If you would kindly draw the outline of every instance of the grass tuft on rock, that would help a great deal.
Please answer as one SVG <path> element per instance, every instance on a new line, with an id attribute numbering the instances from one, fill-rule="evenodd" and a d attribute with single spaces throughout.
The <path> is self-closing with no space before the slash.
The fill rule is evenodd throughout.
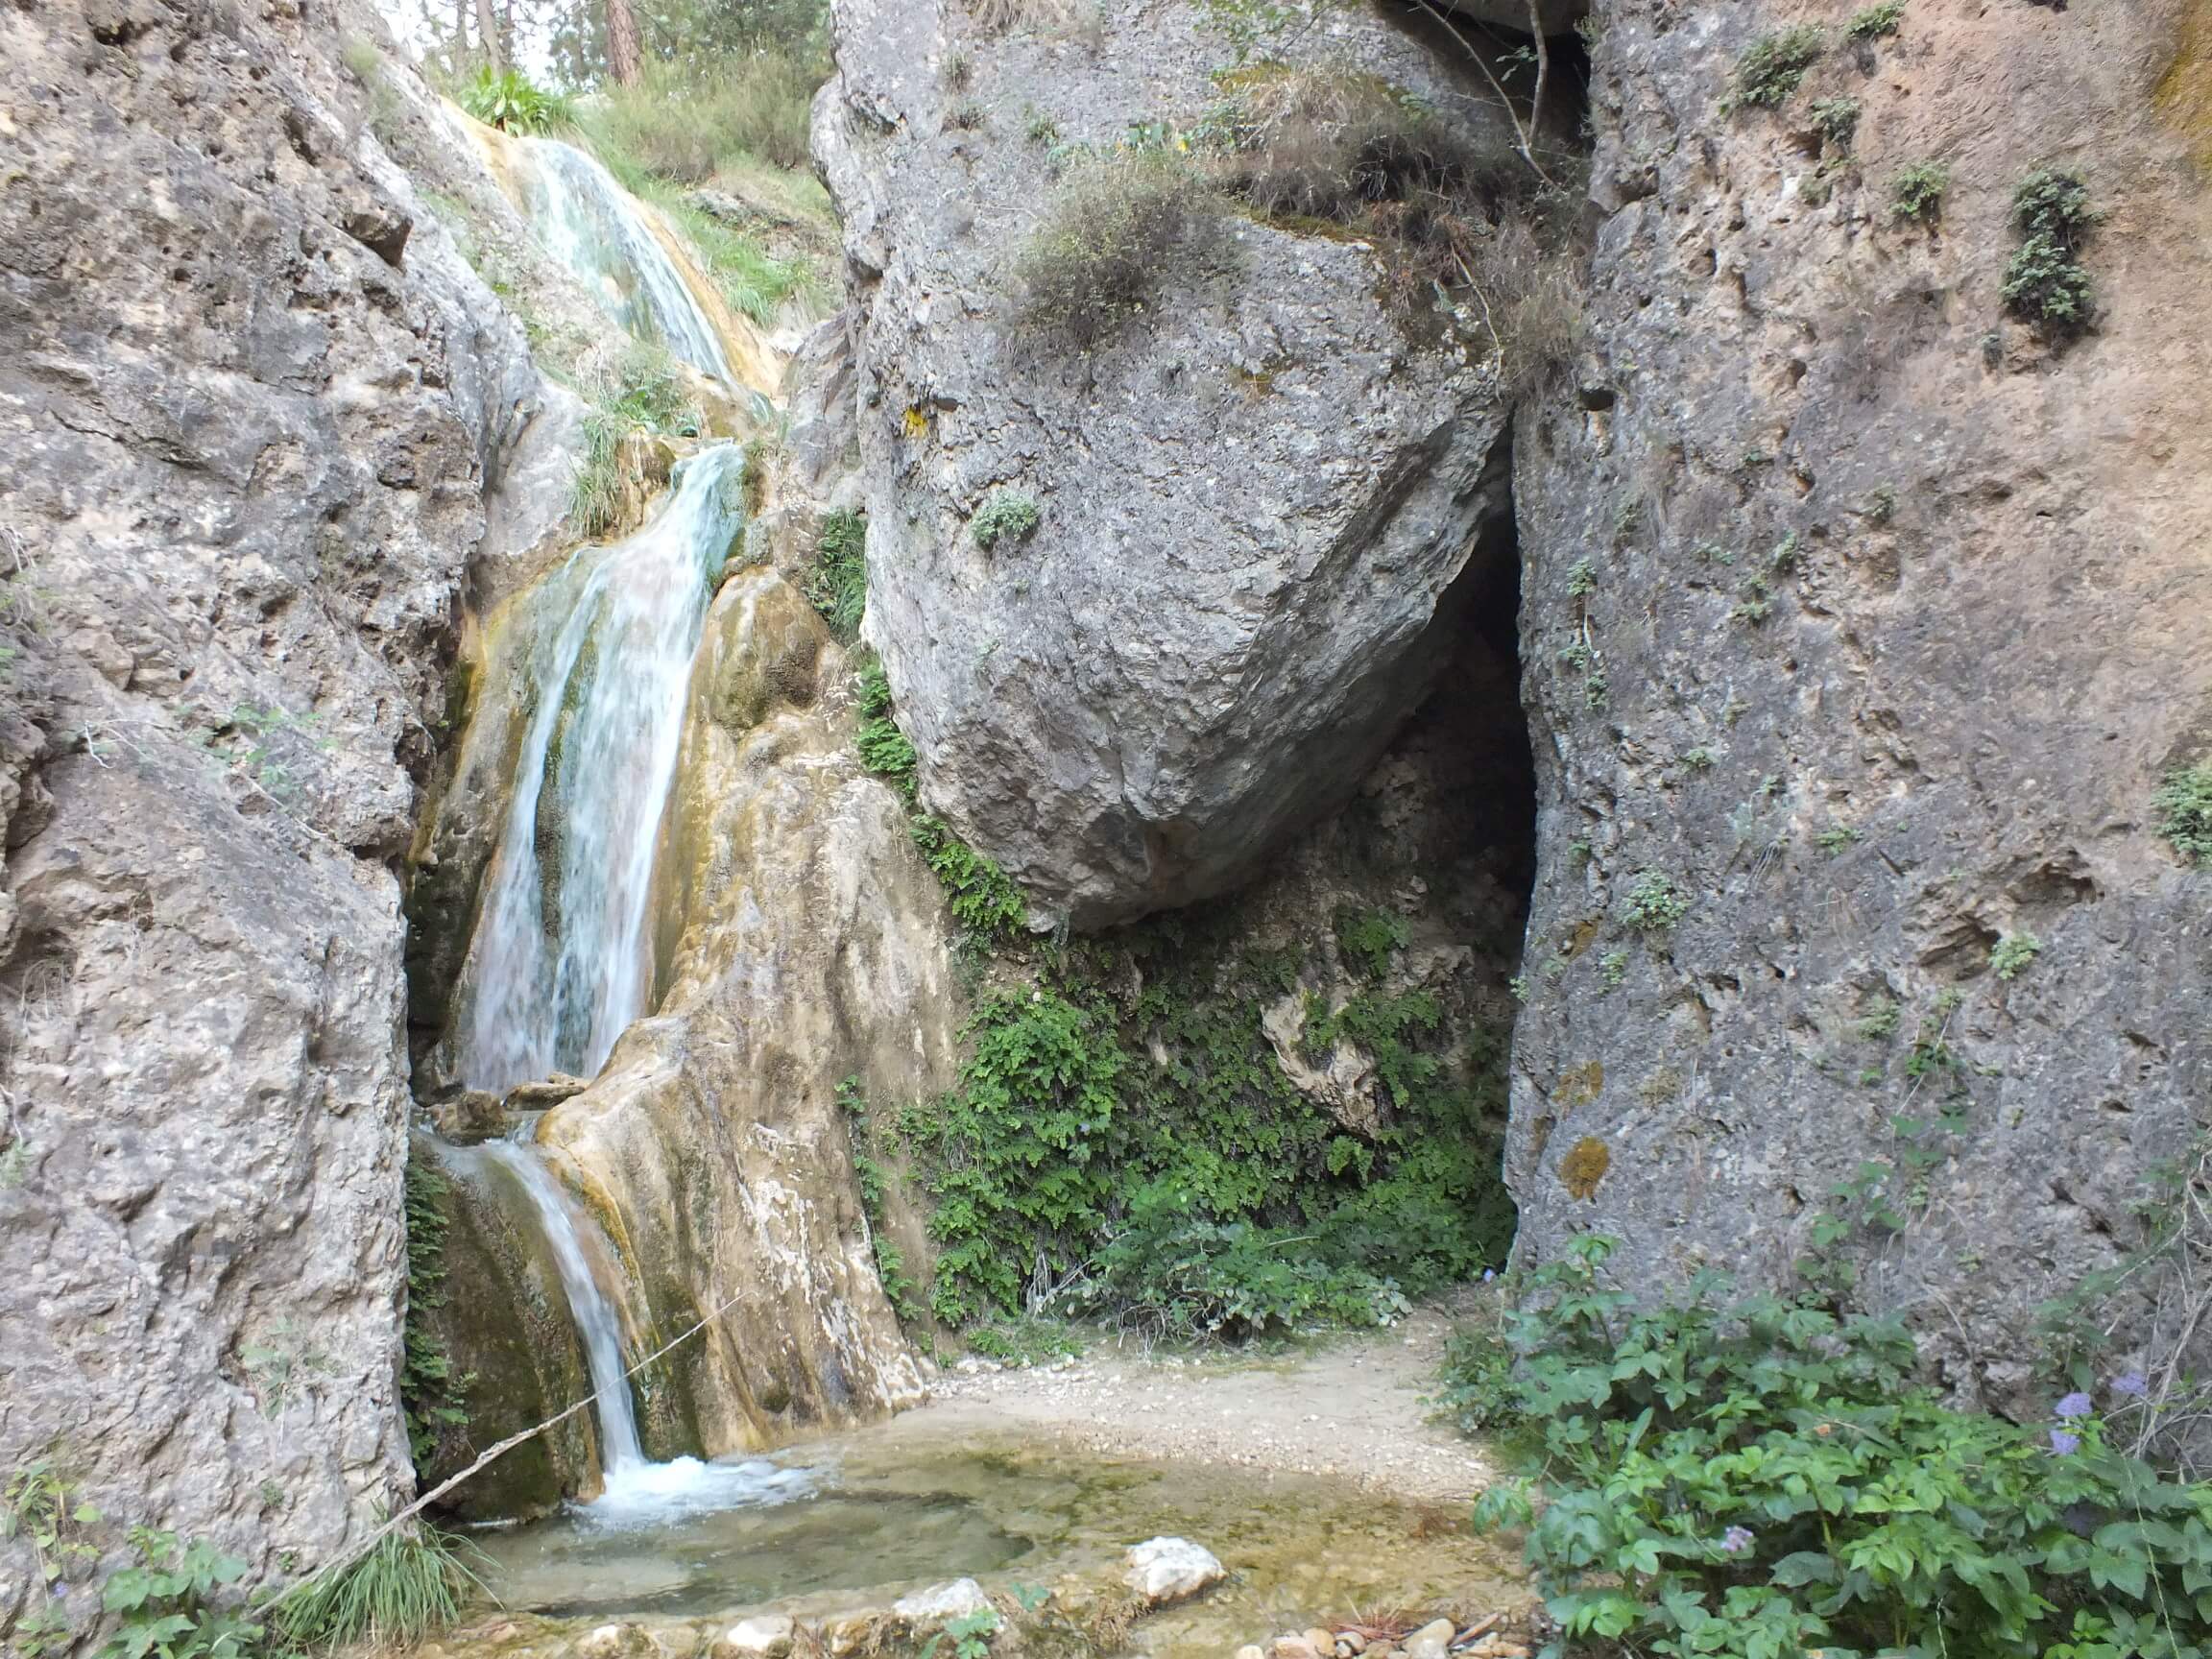
<path id="1" fill-rule="evenodd" d="M 1820 29 L 1804 24 L 1759 37 L 1740 57 L 1732 84 L 1731 107 L 1778 107 L 1795 92 L 1826 47 Z"/>
<path id="2" fill-rule="evenodd" d="M 1218 237 L 1222 209 L 1217 195 L 1185 156 L 1169 151 L 1138 150 L 1082 159 L 1070 166 L 1042 220 L 1016 256 L 1013 272 L 1019 324 L 1032 332 L 1063 335 L 1078 345 L 1097 344 L 1172 286 L 1200 271 Z"/>

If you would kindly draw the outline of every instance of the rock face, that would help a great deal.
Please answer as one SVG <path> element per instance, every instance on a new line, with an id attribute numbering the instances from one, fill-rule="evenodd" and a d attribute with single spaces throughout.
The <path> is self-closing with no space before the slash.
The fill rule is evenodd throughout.
<path id="1" fill-rule="evenodd" d="M 1594 85 L 1600 228 L 1583 383 L 1524 412 L 1516 442 L 1527 697 L 1537 727 L 1541 835 L 1508 1160 L 1529 1262 L 1588 1228 L 1624 1238 L 1623 1282 L 1647 1285 L 1708 1262 L 1780 1279 L 1828 1214 L 1850 1230 L 1825 1265 L 1856 1268 L 1861 1302 L 1910 1310 L 1956 1385 L 2008 1400 L 2038 1352 L 2033 1307 L 2140 1241 L 2147 1174 L 2200 1134 L 2212 1066 L 2201 1033 L 2212 971 L 2207 876 L 2185 872 L 2153 831 L 2150 799 L 2163 773 L 2212 746 L 2212 434 L 2193 414 L 2212 351 L 2200 327 L 2212 279 L 2199 254 L 2212 210 L 2153 95 L 2174 56 L 2176 6 L 2120 12 L 2009 7 L 1966 18 L 1908 10 L 1898 36 L 1828 53 L 1780 109 L 1716 113 L 1738 53 L 1789 14 L 1701 17 L 1637 1 L 1599 6 Z M 2051 159 L 2079 169 L 2103 218 L 2087 243 L 2097 325 L 2062 350 L 2003 314 L 2014 187 Z M 1952 164 L 1938 229 L 1889 214 L 1888 183 L 1903 164 L 1936 156 Z M 1862 100 L 1854 155 L 1819 166 L 1809 103 Z M 2008 977 L 1993 948 L 2040 944 Z M 1586 637 L 1594 663 L 1561 659 Z"/>
<path id="2" fill-rule="evenodd" d="M 1490 374 L 1451 349 L 1419 346 L 1377 291 L 1382 270 L 1371 249 L 1225 215 L 1212 261 L 1092 350 L 1026 334 L 1012 321 L 1012 262 L 1050 199 L 1046 145 L 1114 147 L 1139 123 L 1192 124 L 1218 96 L 1208 75 L 1234 56 L 1197 7 L 1107 3 L 1094 30 L 982 33 L 968 10 L 937 0 L 838 0 L 838 74 L 816 105 L 816 154 L 845 221 L 870 532 L 869 639 L 882 654 L 904 727 L 921 753 L 924 802 L 1024 884 L 1043 918 L 1098 925 L 1214 894 L 1246 874 L 1280 836 L 1338 804 L 1427 686 L 1450 630 L 1437 619 L 1483 528 L 1504 514 L 1501 406 Z M 1441 80 L 1426 51 L 1382 23 L 1349 11 L 1293 44 L 1304 59 L 1424 90 L 1447 119 L 1477 127 L 1495 116 Z M 1033 496 L 1042 514 L 1034 534 L 979 547 L 972 516 L 998 490 Z"/>
<path id="3" fill-rule="evenodd" d="M 661 927 L 659 1012 L 630 1027 L 593 1085 L 546 1115 L 539 1142 L 611 1228 L 638 1289 L 634 1345 L 648 1351 L 708 1317 L 710 1328 L 665 1361 L 668 1386 L 646 1391 L 677 1403 L 645 1422 L 649 1454 L 702 1450 L 708 1455 L 786 1439 L 792 1427 L 850 1420 L 921 1398 L 922 1381 L 877 1279 L 868 1228 L 856 1197 L 839 1083 L 856 1076 L 871 1099 L 925 1099 L 950 1083 L 958 1017 L 941 896 L 907 835 L 900 803 L 854 756 L 848 666 L 810 606 L 772 566 L 733 576 L 717 595 L 694 668 L 688 722 L 656 881 Z"/>
<path id="4" fill-rule="evenodd" d="M 215 1539 L 265 1567 L 286 1551 L 321 1556 L 408 1485 L 396 1378 L 403 1276 L 399 1171 L 407 1147 L 398 889 L 390 861 L 408 843 L 464 564 L 486 532 L 486 492 L 538 397 L 522 336 L 366 131 L 368 93 L 340 71 L 342 15 L 331 11 L 94 0 L 0 15 L 0 123 L 12 151 L 0 208 L 0 514 L 11 660 L 3 718 L 7 870 L 0 923 L 6 1015 L 0 1065 L 0 1469 L 46 1455 L 112 1518 Z"/>

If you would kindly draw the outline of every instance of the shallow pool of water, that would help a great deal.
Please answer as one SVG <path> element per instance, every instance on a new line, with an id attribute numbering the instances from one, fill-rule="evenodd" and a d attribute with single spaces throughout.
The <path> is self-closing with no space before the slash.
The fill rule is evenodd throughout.
<path id="1" fill-rule="evenodd" d="M 1163 1533 L 1190 1537 L 1216 1552 L 1232 1579 L 1200 1601 L 1149 1618 L 1136 1628 L 1133 1647 L 1166 1659 L 1211 1654 L 1327 1618 L 1404 1606 L 1484 1613 L 1527 1599 L 1510 1559 L 1467 1533 L 1464 1510 L 1407 1505 L 1338 1482 L 1244 1470 L 1104 1459 L 1027 1438 L 917 1433 L 894 1423 L 755 1460 L 735 1487 L 751 1494 L 735 1505 L 644 1526 L 613 1524 L 587 1509 L 478 1539 L 492 1560 L 486 1580 L 509 1610 L 575 1620 L 721 1618 L 771 1604 L 805 1620 L 884 1606 L 907 1590 L 959 1576 L 975 1576 L 995 1592 L 1113 1573 L 1128 1545 Z"/>

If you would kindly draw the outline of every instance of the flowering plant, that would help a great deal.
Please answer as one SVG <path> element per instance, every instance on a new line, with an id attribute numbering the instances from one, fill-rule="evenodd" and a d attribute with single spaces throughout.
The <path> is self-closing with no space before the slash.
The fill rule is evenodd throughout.
<path id="1" fill-rule="evenodd" d="M 1778 1659 L 1886 1656 L 2212 1659 L 2212 1488 L 2180 1485 L 2105 1445 L 2096 1401 L 2084 1390 L 2056 1401 L 2052 1421 L 2031 1427 L 1949 1407 L 1914 1379 L 1914 1344 L 1899 1325 L 1767 1298 L 1717 1305 L 1718 1280 L 1700 1281 L 1688 1302 L 1641 1311 L 1600 1279 L 1610 1240 L 1586 1237 L 1567 1258 L 1539 1271 L 1510 1332 L 1522 1358 L 1508 1388 L 1542 1434 L 1543 1468 L 1534 1485 L 1494 1487 L 1476 1507 L 1478 1527 L 1519 1526 L 1564 1640 L 1600 1638 L 1640 1653 Z M 2131 1376 L 2105 1386 L 2128 1397 Z"/>

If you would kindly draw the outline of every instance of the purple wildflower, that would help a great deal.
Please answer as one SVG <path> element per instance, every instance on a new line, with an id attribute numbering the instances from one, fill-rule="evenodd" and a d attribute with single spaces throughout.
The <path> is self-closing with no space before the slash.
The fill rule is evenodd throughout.
<path id="1" fill-rule="evenodd" d="M 2111 1386 L 2114 1392 L 2129 1398 L 2145 1398 L 2149 1392 L 2149 1384 L 2147 1377 L 2142 1372 L 2130 1370 L 2113 1381 Z"/>
<path id="2" fill-rule="evenodd" d="M 2081 1443 L 2080 1436 L 2062 1430 L 2055 1429 L 2050 1431 L 2050 1449 L 2056 1455 L 2069 1455 L 2079 1451 Z"/>
<path id="3" fill-rule="evenodd" d="M 2077 1390 L 2066 1395 L 2057 1402 L 2055 1409 L 2057 1417 L 2063 1421 L 2070 1421 L 2088 1416 L 2094 1408 L 2089 1395 Z"/>
<path id="4" fill-rule="evenodd" d="M 1732 1555 L 1740 1554 L 1750 1548 L 1755 1539 L 1752 1531 L 1739 1525 L 1732 1525 L 1726 1528 L 1719 1545 L 1723 1552 Z"/>

